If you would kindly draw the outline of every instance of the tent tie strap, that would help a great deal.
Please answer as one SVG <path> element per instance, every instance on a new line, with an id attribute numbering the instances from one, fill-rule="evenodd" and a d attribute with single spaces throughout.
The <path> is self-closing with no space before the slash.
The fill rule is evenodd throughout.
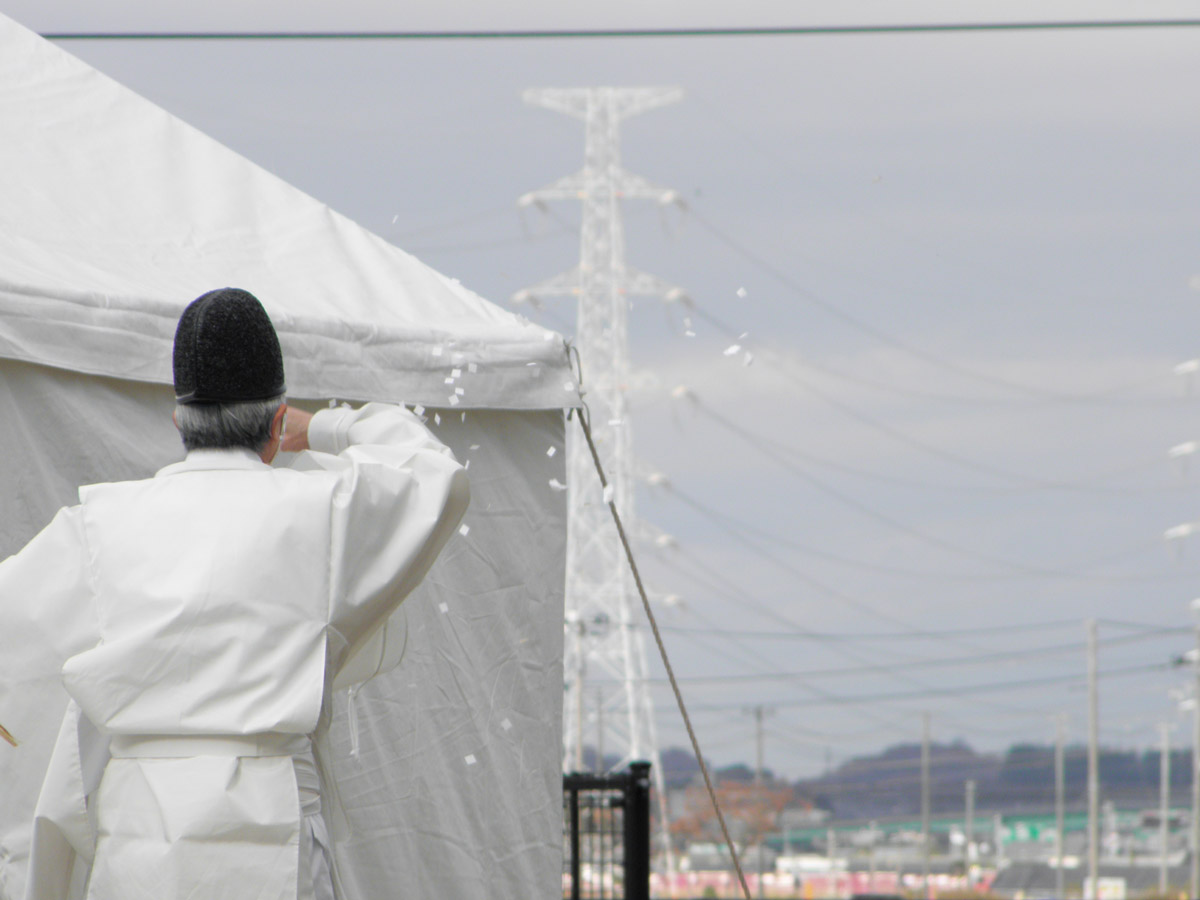
<path id="1" fill-rule="evenodd" d="M 732 840 L 697 739 L 678 683 L 673 671 L 655 616 L 652 610 L 627 536 L 617 509 L 614 495 L 607 503 L 615 525 L 639 595 L 679 708 L 710 799 L 736 871 L 745 900 L 752 900 L 736 847 Z M 603 489 L 608 487 L 608 482 L 592 436 L 586 404 L 581 407 L 572 409 L 570 414 L 576 413 Z"/>

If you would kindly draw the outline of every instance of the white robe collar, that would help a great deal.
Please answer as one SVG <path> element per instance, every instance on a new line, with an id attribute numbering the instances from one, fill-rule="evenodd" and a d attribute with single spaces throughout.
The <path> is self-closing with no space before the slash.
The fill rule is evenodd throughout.
<path id="1" fill-rule="evenodd" d="M 255 452 L 244 448 L 229 448 L 225 449 L 201 449 L 189 451 L 184 460 L 167 466 L 157 472 L 155 477 L 163 477 L 186 472 L 220 470 L 254 470 L 271 468 Z"/>

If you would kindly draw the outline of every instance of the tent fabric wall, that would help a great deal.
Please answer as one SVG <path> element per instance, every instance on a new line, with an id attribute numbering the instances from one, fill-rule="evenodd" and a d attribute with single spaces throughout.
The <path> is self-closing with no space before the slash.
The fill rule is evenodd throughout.
<path id="1" fill-rule="evenodd" d="M 333 738 L 337 779 L 354 833 L 346 848 L 363 897 L 377 896 L 380 885 L 395 885 L 396 896 L 485 898 L 561 896 L 562 848 L 561 735 L 563 608 L 566 514 L 563 494 L 548 487 L 548 479 L 565 480 L 562 413 L 467 413 L 466 420 L 443 411 L 439 436 L 471 463 L 472 497 L 467 536 L 457 535 L 429 575 L 420 595 L 405 603 L 409 637 L 401 666 L 367 683 L 351 702 L 347 691 L 339 694 Z M 355 704 L 359 738 L 359 755 L 351 756 L 353 733 L 345 706 Z M 552 459 L 545 455 L 550 445 L 561 449 Z"/>
<path id="2" fill-rule="evenodd" d="M 331 734 L 338 791 L 353 832 L 346 845 L 348 885 L 358 899 L 389 893 L 470 898 L 558 896 L 561 867 L 561 787 L 559 771 L 562 683 L 562 598 L 565 552 L 565 497 L 547 482 L 565 479 L 562 453 L 546 456 L 548 446 L 562 447 L 564 421 L 561 411 L 429 410 L 429 424 L 470 468 L 473 501 L 464 521 L 468 532 L 454 537 L 425 580 L 396 614 L 407 636 L 399 665 L 355 690 L 338 692 Z M 0 558 L 18 549 L 65 503 L 73 502 L 74 485 L 102 479 L 146 477 L 184 453 L 169 418 L 174 400 L 170 388 L 81 375 L 27 363 L 0 360 L 0 457 L 10 462 L 0 470 L 4 515 L 0 520 Z M 29 835 L 29 818 L 66 700 L 57 678 L 39 676 L 17 685 L 0 684 L 0 705 L 17 701 L 41 708 L 38 731 L 18 734 L 20 747 L 0 746 L 0 783 L 6 786 L 0 810 L 0 899 L 17 900 L 22 896 Z"/>

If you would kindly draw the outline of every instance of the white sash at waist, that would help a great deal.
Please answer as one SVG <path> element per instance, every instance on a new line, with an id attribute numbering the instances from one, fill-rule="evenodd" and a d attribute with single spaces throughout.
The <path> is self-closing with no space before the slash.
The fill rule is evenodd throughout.
<path id="1" fill-rule="evenodd" d="M 280 756 L 303 757 L 311 755 L 311 741 L 307 735 L 301 734 L 271 732 L 246 735 L 142 735 L 112 734 L 109 751 L 113 758 L 181 758 L 205 756 L 259 757 L 273 757 Z"/>

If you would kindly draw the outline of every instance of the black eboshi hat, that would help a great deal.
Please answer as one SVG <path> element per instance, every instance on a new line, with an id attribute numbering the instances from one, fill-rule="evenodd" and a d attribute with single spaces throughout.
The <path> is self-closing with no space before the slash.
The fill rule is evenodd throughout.
<path id="1" fill-rule="evenodd" d="M 176 401 L 181 404 L 224 403 L 273 399 L 286 391 L 281 349 L 274 327 L 260 302 L 249 291 L 233 288 L 223 288 L 206 293 L 190 303 L 180 318 L 175 335 L 173 362 Z"/>

